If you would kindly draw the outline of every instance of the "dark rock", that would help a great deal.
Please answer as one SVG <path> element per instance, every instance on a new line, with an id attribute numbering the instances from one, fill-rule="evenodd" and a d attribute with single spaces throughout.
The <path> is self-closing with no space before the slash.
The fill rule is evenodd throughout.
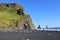
<path id="1" fill-rule="evenodd" d="M 42 26 L 38 25 L 38 29 L 41 29 L 41 27 Z"/>
<path id="2" fill-rule="evenodd" d="M 24 16 L 23 9 L 18 9 L 17 12 L 17 14 L 21 15 L 22 13 Z"/>
<path id="3" fill-rule="evenodd" d="M 24 24 L 24 27 L 22 28 L 27 29 L 31 29 L 29 25 L 28 24 Z"/>

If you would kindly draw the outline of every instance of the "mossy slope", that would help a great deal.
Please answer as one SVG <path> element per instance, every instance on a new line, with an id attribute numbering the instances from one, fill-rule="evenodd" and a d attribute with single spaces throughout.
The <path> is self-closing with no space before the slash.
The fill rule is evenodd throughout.
<path id="1" fill-rule="evenodd" d="M 34 29 L 34 26 L 31 19 L 29 15 L 26 14 L 22 15 L 18 15 L 17 12 L 18 9 L 22 9 L 23 10 L 23 8 L 19 5 L 15 3 L 11 3 L 13 4 L 0 4 L 0 28 L 5 28 L 10 27 L 15 28 L 16 27 L 23 28 L 23 25 L 25 22 L 29 22 L 28 23 L 32 29 L 33 27 Z M 22 14 L 21 12 L 20 14 Z M 8 5 L 10 6 L 7 6 Z M 23 13 L 24 13 L 25 12 L 23 12 Z M 18 22 L 17 23 L 17 21 L 18 21 Z"/>

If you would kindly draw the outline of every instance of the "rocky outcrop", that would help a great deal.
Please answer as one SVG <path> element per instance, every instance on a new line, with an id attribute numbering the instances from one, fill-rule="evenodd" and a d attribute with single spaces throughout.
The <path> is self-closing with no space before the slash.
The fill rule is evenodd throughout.
<path id="1" fill-rule="evenodd" d="M 3 26 L 5 26 L 5 25 L 8 26 L 8 29 L 10 27 L 10 28 L 20 28 L 20 29 L 34 29 L 34 26 L 30 17 L 30 15 L 27 14 L 24 14 L 24 10 L 23 10 L 23 7 L 20 5 L 15 3 L 3 4 L 3 3 L 0 3 L 0 12 L 4 14 L 4 18 L 3 15 L 0 17 L 0 19 L 2 19 L 0 20 L 1 21 L 1 20 L 5 22 L 2 22 L 0 24 L 3 24 Z M 9 16 L 7 16 L 9 14 Z M 2 27 L 2 25 L 0 25 Z M 3 27 L 6 28 L 6 27 Z M 7 13 L 9 13 L 7 14 Z M 13 15 L 11 16 L 11 15 Z M 13 18 L 11 19 L 11 18 Z M 6 21 L 6 20 L 8 20 Z M 8 21 L 8 23 L 7 22 Z M 26 25 L 26 24 L 28 24 Z M 1 15 L 1 14 L 0 14 Z M 5 19 L 6 18 L 6 19 Z M 5 21 L 4 20 L 5 20 Z"/>
<path id="2" fill-rule="evenodd" d="M 25 15 L 24 14 L 23 8 L 22 10 L 21 8 L 17 10 L 17 14 L 21 15 L 21 14 Z"/>
<path id="3" fill-rule="evenodd" d="M 30 29 L 34 29 L 34 26 L 31 19 L 29 15 L 24 15 L 26 16 L 22 16 L 22 18 L 17 21 L 17 27 L 19 27 L 20 29 L 24 29 L 24 24 L 27 24 L 28 26 L 28 28 L 26 29 L 32 28 Z M 20 27 L 20 26 L 21 26 L 22 27 Z"/>

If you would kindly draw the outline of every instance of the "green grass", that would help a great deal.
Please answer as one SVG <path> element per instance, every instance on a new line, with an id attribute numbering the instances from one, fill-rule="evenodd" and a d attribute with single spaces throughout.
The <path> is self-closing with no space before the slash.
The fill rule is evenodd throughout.
<path id="1" fill-rule="evenodd" d="M 0 27 L 5 26 L 11 25 L 10 24 L 10 22 L 16 22 L 16 20 L 18 20 L 21 16 L 15 13 L 11 12 L 12 13 L 8 12 L 4 11 L 6 12 L 0 12 Z"/>

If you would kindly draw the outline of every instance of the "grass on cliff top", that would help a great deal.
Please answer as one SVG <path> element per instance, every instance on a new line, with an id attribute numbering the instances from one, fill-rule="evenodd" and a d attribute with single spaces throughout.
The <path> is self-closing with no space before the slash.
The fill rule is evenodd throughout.
<path id="1" fill-rule="evenodd" d="M 9 27 L 10 24 L 17 21 L 18 20 L 22 18 L 22 15 L 18 15 L 17 13 L 13 12 L 1 11 L 0 12 L 0 28 L 3 27 Z M 26 17 L 28 14 L 25 14 Z"/>
<path id="2" fill-rule="evenodd" d="M 15 13 L 5 12 L 1 12 L 0 10 L 0 27 L 4 26 L 8 26 L 10 23 L 11 22 L 18 20 L 20 17 L 21 19 L 21 16 Z"/>

